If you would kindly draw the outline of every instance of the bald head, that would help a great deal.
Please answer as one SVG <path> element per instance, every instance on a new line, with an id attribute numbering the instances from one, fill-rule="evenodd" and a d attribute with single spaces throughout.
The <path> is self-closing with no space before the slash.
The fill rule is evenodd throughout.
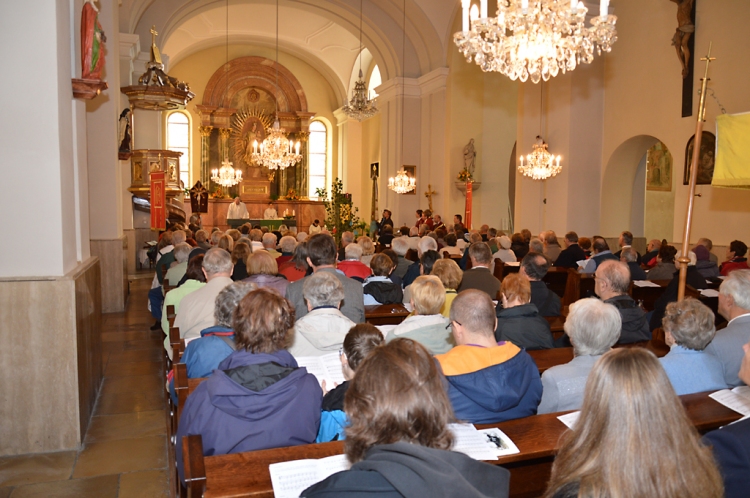
<path id="1" fill-rule="evenodd" d="M 494 332 L 496 325 L 496 319 L 495 308 L 488 294 L 482 291 L 472 289 L 463 291 L 457 295 L 451 306 L 450 313 L 450 319 L 462 325 L 468 333 L 490 337 L 494 337 Z"/>

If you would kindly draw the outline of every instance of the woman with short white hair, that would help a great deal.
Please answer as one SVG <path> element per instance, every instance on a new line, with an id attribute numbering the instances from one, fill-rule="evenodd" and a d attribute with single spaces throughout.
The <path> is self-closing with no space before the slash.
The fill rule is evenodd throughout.
<path id="1" fill-rule="evenodd" d="M 541 414 L 569 410 L 576 410 L 581 408 L 586 383 L 589 373 L 598 359 L 612 347 L 619 339 L 622 325 L 620 313 L 613 305 L 605 303 L 595 298 L 580 299 L 572 304 L 564 325 L 565 331 L 573 345 L 574 357 L 570 362 L 550 368 L 542 374 L 543 394 L 537 413 Z"/>
<path id="2" fill-rule="evenodd" d="M 414 314 L 408 317 L 388 333 L 386 340 L 390 342 L 400 337 L 409 338 L 419 342 L 427 348 L 433 355 L 446 353 L 453 347 L 454 342 L 449 325 L 449 320 L 440 313 L 445 301 L 445 288 L 438 277 L 431 275 L 423 275 L 416 278 L 411 285 L 411 296 L 410 303 L 414 310 Z"/>

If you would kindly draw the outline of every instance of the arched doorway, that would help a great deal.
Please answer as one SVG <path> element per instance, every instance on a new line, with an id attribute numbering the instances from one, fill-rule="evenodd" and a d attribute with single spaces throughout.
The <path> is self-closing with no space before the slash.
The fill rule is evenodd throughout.
<path id="1" fill-rule="evenodd" d="M 640 135 L 626 140 L 611 155 L 604 173 L 602 184 L 601 219 L 601 233 L 607 236 L 614 236 L 625 230 L 630 230 L 637 237 L 644 237 L 648 240 L 655 238 L 672 240 L 674 219 L 674 167 L 671 154 L 664 143 L 654 136 Z"/>

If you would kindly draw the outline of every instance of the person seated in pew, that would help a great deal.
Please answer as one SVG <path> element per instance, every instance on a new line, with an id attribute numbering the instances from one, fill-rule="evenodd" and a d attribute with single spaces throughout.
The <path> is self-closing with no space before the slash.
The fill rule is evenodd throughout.
<path id="1" fill-rule="evenodd" d="M 464 251 L 462 257 L 459 262 L 459 265 L 462 271 L 466 271 L 467 263 L 469 262 L 470 258 L 469 250 L 472 245 L 478 243 L 483 242 L 481 235 L 478 231 L 472 230 L 468 236 L 468 244 L 466 244 L 463 250 Z M 490 252 L 490 258 L 487 264 L 489 266 L 491 259 L 491 250 Z"/>
<path id="2" fill-rule="evenodd" d="M 651 331 L 661 327 L 662 319 L 664 315 L 666 308 L 669 303 L 677 301 L 679 284 L 679 264 L 677 261 L 673 267 L 675 270 L 670 282 L 659 297 L 654 304 L 654 309 L 650 316 L 649 323 L 649 327 Z M 698 290 L 707 288 L 707 281 L 698 271 L 696 265 L 696 254 L 690 250 L 689 255 L 690 261 L 688 264 L 686 278 L 686 284 Z M 681 253 L 677 251 L 677 258 L 679 258 Z"/>
<path id="3" fill-rule="evenodd" d="M 596 361 L 619 340 L 621 328 L 621 316 L 616 308 L 595 298 L 585 298 L 571 304 L 569 313 L 564 324 L 564 330 L 573 346 L 574 358 L 568 363 L 551 367 L 542 374 L 541 378 L 543 389 L 542 398 L 538 408 L 538 414 L 580 409 L 583 402 L 584 390 L 587 378 Z"/>
<path id="4" fill-rule="evenodd" d="M 511 249 L 516 256 L 516 260 L 518 261 L 522 260 L 529 251 L 529 244 L 521 233 L 516 233 L 511 236 Z"/>
<path id="5" fill-rule="evenodd" d="M 394 276 L 402 280 L 409 268 L 414 263 L 404 257 L 409 249 L 408 237 L 394 238 L 391 245 L 392 249 L 397 255 L 398 261 L 396 262 L 397 266 L 392 274 Z"/>
<path id="6" fill-rule="evenodd" d="M 430 275 L 435 262 L 440 260 L 441 257 L 437 250 L 427 250 L 421 254 L 419 263 L 413 267 L 418 267 L 419 271 L 419 275 Z M 403 300 L 401 301 L 405 304 L 410 303 L 411 297 L 411 285 L 404 287 Z"/>
<path id="7" fill-rule="evenodd" d="M 696 253 L 696 268 L 701 275 L 706 279 L 718 278 L 720 274 L 717 264 L 710 260 L 710 251 L 704 246 L 699 244 L 694 247 L 692 252 Z"/>
<path id="8" fill-rule="evenodd" d="M 643 497 L 719 498 L 724 496 L 721 476 L 709 449 L 701 443 L 698 433 L 688 417 L 657 358 L 645 348 L 622 348 L 609 351 L 595 364 L 588 377 L 580 415 L 573 428 L 564 433 L 554 462 L 545 498 L 563 498 L 605 496 Z"/>
<path id="9" fill-rule="evenodd" d="M 647 280 L 647 275 L 638 262 L 638 254 L 632 247 L 628 247 L 621 250 L 620 260 L 628 265 L 632 281 L 639 280 Z"/>
<path id="10" fill-rule="evenodd" d="M 278 273 L 286 278 L 291 283 L 302 279 L 308 274 L 312 272 L 306 260 L 307 258 L 306 242 L 299 242 L 294 249 L 292 259 L 281 264 L 277 263 L 278 267 Z"/>
<path id="11" fill-rule="evenodd" d="M 457 289 L 462 279 L 463 273 L 458 265 L 452 258 L 438 259 L 434 264 L 432 268 L 431 274 L 439 278 L 445 289 L 445 303 L 441 309 L 441 313 L 444 317 L 449 318 L 453 300 L 457 297 Z"/>
<path id="12" fill-rule="evenodd" d="M 234 265 L 231 280 L 236 281 L 243 280 L 249 276 L 247 270 L 247 264 L 246 266 L 247 259 L 252 252 L 249 242 L 246 242 L 246 239 L 240 239 L 235 244 L 231 254 L 231 258 Z"/>
<path id="13" fill-rule="evenodd" d="M 733 240 L 730 244 L 726 251 L 726 258 L 727 260 L 720 265 L 720 272 L 722 276 L 728 276 L 733 271 L 740 269 L 749 269 L 746 256 L 747 250 L 746 244 L 738 240 Z"/>
<path id="14" fill-rule="evenodd" d="M 403 289 L 403 281 L 396 273 L 399 262 L 399 257 L 393 249 L 388 248 L 380 252 L 387 256 L 391 259 L 393 266 L 394 270 L 390 273 L 390 278 L 392 282 L 402 287 Z"/>
<path id="15" fill-rule="evenodd" d="M 396 304 L 402 302 L 403 296 L 403 291 L 400 285 L 393 282 L 390 277 L 395 267 L 389 257 L 384 254 L 380 253 L 374 255 L 370 263 L 370 267 L 372 271 L 373 275 L 363 281 L 364 305 Z"/>
<path id="16" fill-rule="evenodd" d="M 289 284 L 285 276 L 279 275 L 276 260 L 268 251 L 258 250 L 248 255 L 246 262 L 247 276 L 244 281 L 254 284 L 262 288 L 271 288 L 284 295 Z"/>
<path id="17" fill-rule="evenodd" d="M 619 261 L 619 257 L 614 255 L 611 251 L 607 242 L 602 236 L 594 236 L 592 243 L 593 252 L 590 258 L 586 260 L 585 264 L 578 269 L 582 273 L 595 273 L 596 270 L 601 263 L 607 260 L 612 260 Z"/>
<path id="18" fill-rule="evenodd" d="M 622 328 L 618 344 L 624 344 L 651 340 L 651 335 L 646 314 L 628 294 L 630 283 L 630 272 L 628 266 L 620 261 L 606 260 L 601 263 L 596 270 L 594 288 L 596 295 L 606 303 L 612 304 L 619 310 L 622 321 Z"/>
<path id="19" fill-rule="evenodd" d="M 445 246 L 441 249 L 441 253 L 446 252 L 452 256 L 461 256 L 462 254 L 461 250 L 457 246 L 457 237 L 455 233 L 451 233 L 446 235 L 444 239 L 445 241 Z"/>
<path id="20" fill-rule="evenodd" d="M 417 247 L 417 255 L 420 261 L 425 253 L 429 251 L 437 251 L 438 247 L 437 241 L 431 237 L 425 236 L 420 238 Z M 409 266 L 403 278 L 403 287 L 405 288 L 409 286 L 419 275 L 428 273 L 422 273 L 422 268 L 418 261 L 414 264 Z"/>
<path id="21" fill-rule="evenodd" d="M 667 307 L 662 321 L 665 334 L 665 342 L 670 348 L 669 354 L 659 359 L 676 393 L 680 395 L 726 388 L 721 363 L 715 358 L 704 350 L 715 336 L 714 313 L 697 299 L 687 298 L 682 301 L 670 303 Z"/>
<path id="22" fill-rule="evenodd" d="M 703 439 L 704 443 L 710 446 L 717 461 L 724 481 L 725 493 L 726 498 L 746 498 L 750 487 L 750 418 L 745 418 L 706 434 Z M 745 384 L 750 384 L 750 342 L 742 346 L 744 353 L 738 376 Z"/>
<path id="23" fill-rule="evenodd" d="M 494 336 L 497 341 L 509 341 L 519 347 L 531 350 L 553 348 L 553 338 L 548 321 L 540 315 L 536 306 L 530 302 L 531 292 L 529 281 L 522 274 L 508 274 L 501 284 L 501 300 L 496 309 L 497 323 Z"/>
<path id="24" fill-rule="evenodd" d="M 191 246 L 185 242 L 175 245 L 174 250 L 173 250 L 176 263 L 173 263 L 166 273 L 165 278 L 169 285 L 175 287 L 180 281 L 185 274 L 188 265 L 189 255 L 192 250 Z"/>
<path id="25" fill-rule="evenodd" d="M 502 236 L 495 238 L 498 249 L 493 255 L 493 260 L 497 259 L 505 263 L 515 263 L 517 260 L 515 253 L 511 249 L 511 239 L 506 235 L 502 235 Z"/>
<path id="26" fill-rule="evenodd" d="M 288 349 L 291 354 L 296 357 L 309 356 L 321 356 L 339 350 L 348 331 L 352 328 L 355 324 L 340 311 L 341 304 L 344 299 L 344 288 L 340 281 L 334 275 L 324 272 L 318 272 L 305 279 L 303 286 L 303 294 L 309 313 L 295 322 L 292 341 Z"/>
<path id="27" fill-rule="evenodd" d="M 721 363 L 725 381 L 728 386 L 735 387 L 748 382 L 738 377 L 737 373 L 743 360 L 742 348 L 745 343 L 750 342 L 750 270 L 735 270 L 722 283 L 719 289 L 718 306 L 718 312 L 729 322 L 725 329 L 717 331 L 716 335 L 706 349 L 707 352 L 717 358 Z"/>
<path id="28" fill-rule="evenodd" d="M 345 395 L 359 365 L 373 349 L 384 343 L 383 335 L 374 325 L 367 323 L 354 325 L 346 335 L 342 347 L 339 352 L 343 375 L 346 381 L 336 386 L 324 395 L 322 403 L 321 421 L 316 442 L 319 443 L 345 439 L 345 429 L 348 423 L 344 407 Z M 324 383 L 323 390 L 327 389 Z"/>
<path id="29" fill-rule="evenodd" d="M 279 246 L 281 250 L 281 254 L 276 258 L 276 262 L 279 266 L 288 261 L 292 260 L 295 248 L 297 244 L 297 239 L 290 235 L 286 235 L 281 238 L 279 242 Z M 306 233 L 305 236 L 306 239 Z"/>
<path id="30" fill-rule="evenodd" d="M 234 340 L 234 331 L 232 327 L 233 314 L 241 300 L 250 292 L 257 289 L 256 285 L 245 282 L 234 282 L 220 292 L 215 301 L 215 309 L 214 313 L 216 324 L 201 331 L 200 338 L 189 341 L 179 362 L 186 364 L 187 378 L 200 378 L 209 376 L 227 356 L 237 349 Z M 178 404 L 177 395 L 174 389 L 174 379 L 170 378 L 169 390 L 175 404 Z"/>
<path id="31" fill-rule="evenodd" d="M 490 271 L 489 267 L 492 262 L 492 255 L 489 246 L 484 242 L 479 241 L 472 243 L 467 250 L 472 265 L 470 269 L 464 271 L 461 283 L 458 289 L 459 292 L 471 289 L 475 289 L 483 291 L 492 299 L 496 299 L 500 286 L 500 282 Z"/>
<path id="32" fill-rule="evenodd" d="M 411 286 L 413 314 L 407 318 L 388 333 L 386 340 L 390 342 L 400 337 L 406 337 L 417 341 L 424 345 L 432 354 L 439 354 L 447 352 L 453 347 L 452 338 L 447 328 L 450 322 L 440 313 L 445 301 L 445 290 L 439 278 L 432 275 L 418 276 Z"/>
<path id="33" fill-rule="evenodd" d="M 203 287 L 206 282 L 205 274 L 203 273 L 202 264 L 204 256 L 203 253 L 193 257 L 189 260 L 188 267 L 185 274 L 186 280 L 181 286 L 171 290 L 166 294 L 162 314 L 162 329 L 166 337 L 164 341 L 164 347 L 168 354 L 170 359 L 172 359 L 172 351 L 170 343 L 169 330 L 170 325 L 167 315 L 167 308 L 170 304 L 174 306 L 175 314 L 178 312 L 182 299 L 189 294 Z"/>
<path id="34" fill-rule="evenodd" d="M 578 242 L 585 256 L 585 259 L 589 259 L 592 255 L 592 240 L 587 237 L 580 237 Z"/>
<path id="35" fill-rule="evenodd" d="M 647 251 L 642 257 L 640 262 L 648 267 L 652 267 L 657 264 L 656 259 L 657 256 L 661 247 L 661 241 L 658 239 L 653 239 L 647 243 Z"/>
<path id="36" fill-rule="evenodd" d="M 559 296 L 549 289 L 543 280 L 549 271 L 550 263 L 546 256 L 536 253 L 528 253 L 522 260 L 519 270 L 519 274 L 523 275 L 530 282 L 531 294 L 531 302 L 536 306 L 541 316 L 548 317 L 560 316 L 561 310 L 561 300 Z"/>
<path id="37" fill-rule="evenodd" d="M 435 356 L 448 382 L 448 393 L 457 418 L 472 423 L 492 423 L 534 415 L 542 395 L 542 387 L 537 367 L 527 352 L 511 342 L 495 340 L 494 331 L 497 321 L 492 302 L 486 294 L 476 290 L 460 293 L 453 302 L 450 316 L 452 333 L 457 346 L 447 353 Z"/>
<path id="38" fill-rule="evenodd" d="M 576 232 L 572 231 L 565 234 L 564 241 L 565 249 L 562 250 L 554 263 L 554 266 L 559 267 L 576 269 L 578 266 L 577 262 L 587 259 L 583 250 L 579 244 L 579 238 Z"/>
<path id="39" fill-rule="evenodd" d="M 363 249 L 361 245 L 354 243 L 349 243 L 344 249 L 345 255 L 345 259 L 337 263 L 337 269 L 342 272 L 348 277 L 362 282 L 373 273 L 369 267 L 360 261 L 363 253 Z"/>
<path id="40" fill-rule="evenodd" d="M 656 258 L 657 264 L 648 271 L 647 278 L 649 280 L 667 280 L 672 278 L 675 272 L 675 258 L 678 250 L 675 247 L 668 244 L 665 238 L 662 242 Z"/>
<path id="41" fill-rule="evenodd" d="M 180 480 L 184 483 L 184 470 L 182 437 L 189 434 L 202 435 L 204 455 L 217 455 L 313 443 L 316 437 L 320 421 L 322 391 L 317 379 L 304 368 L 300 368 L 291 354 L 285 348 L 287 335 L 294 325 L 294 307 L 274 290 L 261 288 L 247 294 L 240 302 L 233 316 L 236 350 L 226 358 L 206 381 L 202 382 L 188 398 L 180 419 L 176 436 L 176 461 Z"/>
<path id="42" fill-rule="evenodd" d="M 454 438 L 448 426 L 454 417 L 439 368 L 427 350 L 416 341 L 402 338 L 374 349 L 360 365 L 346 393 L 344 408 L 351 422 L 346 431 L 344 451 L 352 465 L 350 469 L 333 475 L 301 492 L 302 498 L 378 496 L 393 497 L 413 496 L 476 497 L 508 497 L 510 473 L 501 467 L 477 461 L 461 453 L 450 451 Z"/>
<path id="43" fill-rule="evenodd" d="M 375 253 L 375 246 L 372 239 L 365 235 L 364 235 L 357 238 L 357 243 L 362 249 L 362 255 L 360 261 L 365 265 L 369 267 L 372 259 Z"/>

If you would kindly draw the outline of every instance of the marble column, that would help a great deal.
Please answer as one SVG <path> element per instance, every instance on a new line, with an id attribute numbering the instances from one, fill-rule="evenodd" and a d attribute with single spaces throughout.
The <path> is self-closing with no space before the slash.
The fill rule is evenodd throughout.
<path id="1" fill-rule="evenodd" d="M 211 126 L 200 126 L 199 130 L 201 138 L 200 159 L 200 174 L 199 178 L 204 187 L 208 190 L 210 179 L 210 137 L 213 127 Z"/>
<path id="2" fill-rule="evenodd" d="M 296 180 L 296 190 L 300 198 L 308 198 L 308 152 L 308 144 L 309 132 L 298 132 L 298 140 L 301 142 L 300 151 L 302 158 L 297 165 Z"/>

